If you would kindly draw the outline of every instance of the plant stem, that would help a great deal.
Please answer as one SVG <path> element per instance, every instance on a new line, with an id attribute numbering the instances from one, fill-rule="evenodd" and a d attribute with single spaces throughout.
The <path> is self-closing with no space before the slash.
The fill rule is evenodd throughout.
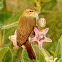
<path id="1" fill-rule="evenodd" d="M 41 8 L 40 1 L 41 0 L 36 1 L 38 0 L 34 0 L 36 4 L 40 11 Z"/>
<path id="2" fill-rule="evenodd" d="M 48 57 L 43 48 L 41 50 L 44 56 L 47 57 Z"/>
<path id="3" fill-rule="evenodd" d="M 0 48 L 2 46 L 1 37 L 1 27 L 0 30 Z"/>

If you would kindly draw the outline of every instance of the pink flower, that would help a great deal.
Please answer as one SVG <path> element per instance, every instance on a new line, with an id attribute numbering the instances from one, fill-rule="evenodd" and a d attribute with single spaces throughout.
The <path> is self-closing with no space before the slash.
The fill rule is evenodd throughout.
<path id="1" fill-rule="evenodd" d="M 46 20 L 44 18 L 40 18 L 38 22 L 39 26 L 41 27 L 45 27 L 46 23 Z"/>
<path id="2" fill-rule="evenodd" d="M 41 31 L 37 31 L 39 30 L 35 27 L 34 26 L 35 37 L 31 38 L 30 42 L 31 41 L 32 42 L 37 41 L 40 49 L 42 48 L 43 41 L 44 42 L 51 42 L 53 41 L 49 38 L 48 38 L 45 36 L 49 29 L 47 28 Z"/>
<path id="3" fill-rule="evenodd" d="M 16 33 L 17 29 L 16 28 L 14 35 L 9 36 L 9 38 L 13 43 L 14 46 L 17 47 L 16 37 L 17 35 L 17 31 Z M 25 48 L 24 44 L 23 46 L 22 44 L 22 48 Z"/>
<path id="4" fill-rule="evenodd" d="M 16 37 L 17 33 L 16 34 L 17 29 L 14 34 L 14 35 L 9 36 L 9 38 L 13 43 L 13 45 L 17 47 Z"/>

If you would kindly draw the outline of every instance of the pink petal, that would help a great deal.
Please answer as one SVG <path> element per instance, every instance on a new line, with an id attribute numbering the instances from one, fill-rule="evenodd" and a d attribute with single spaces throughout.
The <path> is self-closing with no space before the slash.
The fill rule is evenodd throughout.
<path id="1" fill-rule="evenodd" d="M 16 36 L 17 33 L 16 32 L 17 31 L 16 29 L 14 34 L 14 35 L 9 36 L 9 38 L 13 43 L 13 45 L 17 47 Z"/>
<path id="2" fill-rule="evenodd" d="M 41 49 L 42 47 L 43 42 L 38 41 L 39 48 Z"/>
<path id="3" fill-rule="evenodd" d="M 16 48 L 17 46 L 17 44 L 13 42 L 13 44 Z"/>
<path id="4" fill-rule="evenodd" d="M 53 41 L 49 38 L 45 38 L 44 41 L 47 42 L 51 42 Z"/>
<path id="5" fill-rule="evenodd" d="M 40 18 L 38 22 L 39 26 L 41 27 L 45 27 L 46 23 L 46 20 L 44 18 Z"/>
<path id="6" fill-rule="evenodd" d="M 46 34 L 48 32 L 49 28 L 47 28 L 43 30 L 42 29 L 41 33 Z"/>
<path id="7" fill-rule="evenodd" d="M 14 35 L 17 35 L 17 30 L 16 28 Z"/>
<path id="8" fill-rule="evenodd" d="M 36 36 L 38 36 L 36 35 L 40 33 L 39 32 L 37 28 L 35 27 L 34 26 L 34 31 Z"/>
<path id="9" fill-rule="evenodd" d="M 14 35 L 8 36 L 11 37 L 9 39 L 11 40 Z"/>
<path id="10" fill-rule="evenodd" d="M 16 41 L 16 36 L 15 35 L 11 35 L 10 38 L 11 41 Z"/>
<path id="11" fill-rule="evenodd" d="M 36 37 L 32 37 L 34 38 L 31 38 L 30 42 L 32 42 L 37 41 Z"/>

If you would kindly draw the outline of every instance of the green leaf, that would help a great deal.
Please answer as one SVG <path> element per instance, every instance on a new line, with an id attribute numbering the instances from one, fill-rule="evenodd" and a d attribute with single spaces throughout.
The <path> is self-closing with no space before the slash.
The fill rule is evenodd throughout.
<path id="1" fill-rule="evenodd" d="M 62 35 L 59 40 L 60 44 L 61 52 L 61 58 L 62 56 Z"/>
<path id="2" fill-rule="evenodd" d="M 45 59 L 45 58 L 41 51 L 37 45 L 34 45 L 33 47 L 35 51 L 37 58 L 38 61 L 41 62 L 46 62 Z"/>
<path id="3" fill-rule="evenodd" d="M 6 13 L 0 13 L 0 24 L 4 25 L 11 16 L 10 14 Z"/>
<path id="4" fill-rule="evenodd" d="M 58 62 L 62 62 L 62 57 L 57 61 Z"/>
<path id="5" fill-rule="evenodd" d="M 43 3 L 48 2 L 51 0 L 42 0 L 42 2 L 45 2 Z"/>
<path id="6" fill-rule="evenodd" d="M 36 54 L 36 59 L 38 60 L 34 61 L 36 60 L 30 60 L 28 57 L 27 53 L 25 49 L 23 49 L 22 54 L 22 61 L 20 62 L 46 62 L 44 57 L 41 51 L 37 45 L 34 45 L 33 47 Z"/>
<path id="7" fill-rule="evenodd" d="M 6 27 L 10 27 L 11 26 L 12 27 L 17 25 L 19 19 L 23 10 L 22 8 L 21 10 L 14 15 L 8 20 L 7 21 L 5 24 L 4 28 L 5 27 L 6 30 Z M 15 23 L 16 25 L 14 25 Z"/>
<path id="8" fill-rule="evenodd" d="M 23 49 L 22 54 L 22 58 L 21 62 L 38 62 L 34 60 L 30 60 L 28 57 L 27 53 L 25 49 Z"/>
<path id="9" fill-rule="evenodd" d="M 9 49 L 8 47 L 4 47 L 6 48 L 2 48 L 0 51 L 0 62 L 2 62 L 3 59 L 6 53 Z"/>
<path id="10" fill-rule="evenodd" d="M 59 10 L 62 10 L 62 0 L 57 0 L 57 6 Z"/>
<path id="11" fill-rule="evenodd" d="M 17 27 L 18 21 L 22 12 L 23 8 L 22 10 L 18 12 L 10 18 L 7 20 L 3 20 L 5 21 L 3 26 L 2 27 L 2 41 L 4 46 L 8 46 L 10 41 L 8 38 L 10 35 L 13 35 Z M 8 15 L 7 14 L 7 16 L 8 16 Z"/>
<path id="12" fill-rule="evenodd" d="M 53 9 L 56 5 L 57 1 L 56 3 L 56 0 L 51 0 L 47 2 L 42 4 L 43 11 L 44 10 L 48 10 L 46 11 L 50 10 L 54 10 Z"/>
<path id="13" fill-rule="evenodd" d="M 5 13 L 0 13 L 0 19 L 1 29 L 1 33 L 2 43 L 4 43 L 4 32 L 5 32 L 3 28 L 2 30 L 2 28 L 10 17 L 11 17 L 11 14 Z"/>
<path id="14" fill-rule="evenodd" d="M 45 49 L 43 48 L 48 57 L 50 57 L 51 56 L 49 52 Z"/>
<path id="15" fill-rule="evenodd" d="M 21 57 L 17 57 L 12 61 L 15 62 L 21 62 Z"/>
<path id="16" fill-rule="evenodd" d="M 56 49 L 54 56 L 55 58 L 58 57 L 58 60 L 61 56 L 61 53 L 60 42 L 58 42 Z"/>
<path id="17" fill-rule="evenodd" d="M 56 56 L 59 60 L 62 56 L 62 36 L 61 36 L 58 42 L 55 53 L 54 57 L 56 58 Z"/>
<path id="18" fill-rule="evenodd" d="M 15 51 L 13 51 L 13 54 L 16 54 L 15 56 L 17 56 L 13 58 L 13 62 L 21 62 L 21 57 L 22 51 L 22 47 L 20 47 L 16 50 L 18 51 L 15 53 Z M 15 48 L 16 48 L 16 47 L 15 46 Z"/>
<path id="19" fill-rule="evenodd" d="M 8 50 L 5 55 L 2 62 L 12 62 L 12 55 L 10 50 Z"/>
<path id="20" fill-rule="evenodd" d="M 0 12 L 3 8 L 3 0 L 0 0 Z"/>

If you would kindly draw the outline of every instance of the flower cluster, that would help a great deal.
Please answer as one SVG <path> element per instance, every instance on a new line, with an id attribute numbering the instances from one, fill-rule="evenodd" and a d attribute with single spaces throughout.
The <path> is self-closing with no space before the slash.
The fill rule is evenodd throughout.
<path id="1" fill-rule="evenodd" d="M 48 32 L 49 28 L 44 29 L 40 31 L 35 27 L 34 26 L 35 37 L 31 38 L 30 41 L 31 42 L 37 41 L 40 49 L 42 48 L 43 41 L 44 42 L 52 42 L 52 40 L 51 39 L 46 37 L 46 33 Z M 16 31 L 18 30 L 16 30 L 14 34 L 14 35 L 9 36 L 9 38 L 13 43 L 13 45 L 17 47 L 16 37 L 17 35 Z M 44 18 L 40 18 L 38 22 L 39 24 L 39 26 L 44 27 L 46 23 L 46 20 Z"/>
<path id="2" fill-rule="evenodd" d="M 39 31 L 36 27 L 34 27 L 35 37 L 31 38 L 30 42 L 31 41 L 32 42 L 37 41 L 40 49 L 42 48 L 43 41 L 44 42 L 51 42 L 53 41 L 45 36 L 49 29 L 47 28 L 43 30 Z"/>
<path id="3" fill-rule="evenodd" d="M 14 35 L 9 36 L 9 38 L 13 43 L 13 45 L 17 47 L 16 37 L 17 33 L 16 32 L 17 31 L 16 29 L 14 34 Z"/>

